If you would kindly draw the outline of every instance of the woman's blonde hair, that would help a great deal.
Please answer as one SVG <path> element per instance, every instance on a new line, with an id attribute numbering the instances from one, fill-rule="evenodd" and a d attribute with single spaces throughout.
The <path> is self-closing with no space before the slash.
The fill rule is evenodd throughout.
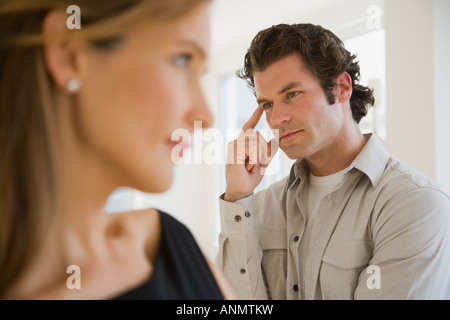
<path id="1" fill-rule="evenodd" d="M 198 4 L 210 0 L 107 0 L 103 1 L 81 0 L 1 0 L 0 5 L 0 252 L 0 297 L 4 296 L 25 271 L 42 244 L 47 229 L 54 220 L 58 186 L 55 185 L 55 107 L 52 101 L 52 94 L 56 87 L 47 70 L 44 60 L 43 46 L 46 40 L 41 30 L 44 19 L 50 11 L 59 9 L 65 12 L 70 5 L 77 5 L 81 10 L 81 30 L 68 30 L 54 37 L 69 37 L 74 34 L 83 37 L 99 50 L 108 50 L 121 39 L 123 32 L 130 29 L 134 24 L 144 22 L 164 22 L 173 20 L 184 15 Z"/>

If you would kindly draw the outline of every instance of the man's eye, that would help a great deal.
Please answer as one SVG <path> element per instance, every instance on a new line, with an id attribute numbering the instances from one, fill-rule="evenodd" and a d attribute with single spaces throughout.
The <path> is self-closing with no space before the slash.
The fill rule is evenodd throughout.
<path id="1" fill-rule="evenodd" d="M 266 103 L 262 105 L 262 107 L 265 111 L 266 110 L 272 107 L 272 103 Z"/>
<path id="2" fill-rule="evenodd" d="M 300 94 L 300 93 L 299 91 L 295 91 L 293 92 L 289 92 L 287 96 L 289 97 L 287 98 L 292 98 Z"/>
<path id="3" fill-rule="evenodd" d="M 185 54 L 181 54 L 177 55 L 174 59 L 175 64 L 180 67 L 182 67 L 184 68 L 188 66 L 192 59 L 192 55 L 187 53 Z"/>

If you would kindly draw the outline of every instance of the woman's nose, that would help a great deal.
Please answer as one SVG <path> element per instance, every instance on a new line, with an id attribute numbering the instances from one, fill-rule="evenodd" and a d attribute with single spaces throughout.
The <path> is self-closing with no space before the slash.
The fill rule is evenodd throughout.
<path id="1" fill-rule="evenodd" d="M 202 124 L 202 128 L 208 128 L 212 126 L 214 122 L 213 114 L 212 113 L 207 102 L 206 98 L 202 89 L 199 85 L 195 92 L 192 96 L 192 103 L 190 113 L 189 111 L 188 121 L 193 124 L 195 120 L 196 121 L 200 121 Z"/>

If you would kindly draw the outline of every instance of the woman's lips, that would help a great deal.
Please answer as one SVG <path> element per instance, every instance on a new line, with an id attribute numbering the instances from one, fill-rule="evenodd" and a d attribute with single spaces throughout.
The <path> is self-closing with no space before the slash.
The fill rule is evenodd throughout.
<path id="1" fill-rule="evenodd" d="M 190 144 L 188 142 L 182 141 L 173 141 L 169 140 L 167 143 L 167 144 L 172 151 L 179 152 L 179 156 L 182 157 L 183 157 L 184 150 L 188 149 L 190 148 Z"/>

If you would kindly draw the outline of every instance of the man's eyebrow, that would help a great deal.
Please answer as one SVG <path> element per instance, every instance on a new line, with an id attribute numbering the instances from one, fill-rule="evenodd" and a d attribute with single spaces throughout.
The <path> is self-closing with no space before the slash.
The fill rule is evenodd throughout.
<path id="1" fill-rule="evenodd" d="M 263 98 L 257 98 L 257 100 L 256 100 L 258 105 L 259 105 L 264 102 L 269 101 L 267 99 Z"/>
<path id="2" fill-rule="evenodd" d="M 290 82 L 279 91 L 279 94 L 282 94 L 296 87 L 302 86 L 302 83 L 300 82 Z M 268 99 L 262 98 L 258 98 L 257 101 L 258 105 L 264 102 L 268 101 Z"/>
<path id="3" fill-rule="evenodd" d="M 279 94 L 282 94 L 296 87 L 302 86 L 302 83 L 300 82 L 291 82 L 289 83 L 279 91 Z"/>

